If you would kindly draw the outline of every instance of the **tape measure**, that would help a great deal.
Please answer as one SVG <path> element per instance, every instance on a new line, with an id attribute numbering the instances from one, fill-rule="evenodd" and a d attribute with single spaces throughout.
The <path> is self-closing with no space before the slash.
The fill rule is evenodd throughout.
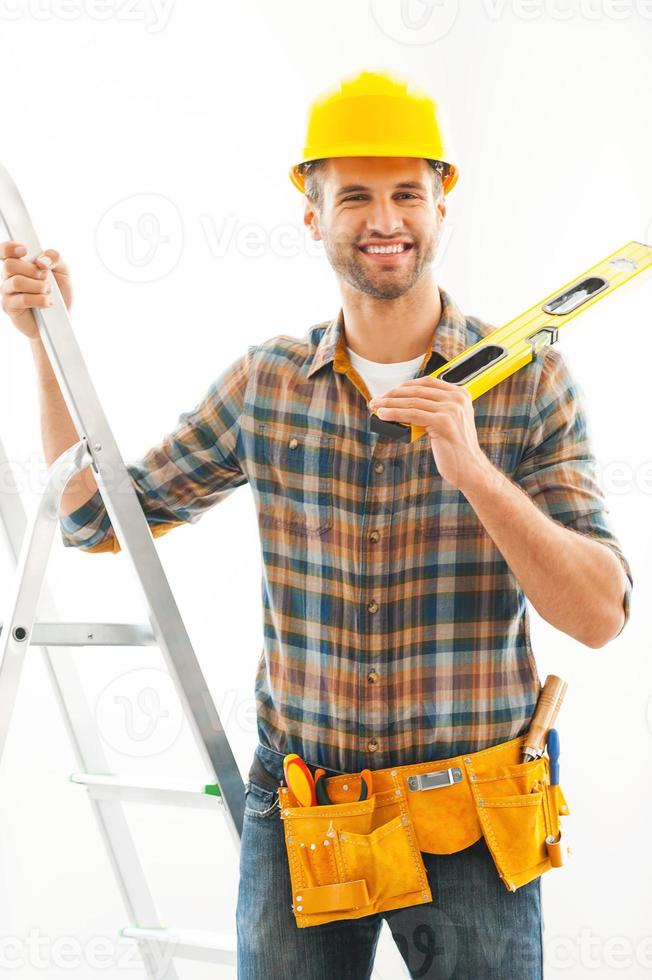
<path id="1" fill-rule="evenodd" d="M 636 242 L 630 242 L 588 270 L 580 277 L 468 348 L 429 375 L 466 388 L 475 399 L 530 362 L 538 350 L 557 342 L 559 330 L 573 318 L 641 272 L 652 267 L 652 246 Z M 411 442 L 425 434 L 426 430 L 421 426 L 380 419 L 374 411 L 370 420 L 371 431 L 397 441 Z"/>

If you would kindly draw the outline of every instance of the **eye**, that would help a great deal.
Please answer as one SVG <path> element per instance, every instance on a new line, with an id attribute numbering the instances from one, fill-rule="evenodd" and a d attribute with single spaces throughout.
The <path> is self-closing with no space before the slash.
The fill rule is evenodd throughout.
<path id="1" fill-rule="evenodd" d="M 410 192 L 401 192 L 396 196 L 402 197 L 404 196 L 417 199 L 417 195 L 414 194 Z"/>
<path id="2" fill-rule="evenodd" d="M 348 201 L 351 201 L 364 198 L 364 194 L 360 194 L 356 195 L 352 195 L 347 197 L 343 199 L 342 203 L 344 203 Z"/>

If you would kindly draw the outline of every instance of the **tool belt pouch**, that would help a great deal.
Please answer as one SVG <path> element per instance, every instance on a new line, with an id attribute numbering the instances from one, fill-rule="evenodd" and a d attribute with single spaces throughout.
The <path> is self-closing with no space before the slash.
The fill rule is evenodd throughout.
<path id="1" fill-rule="evenodd" d="M 484 837 L 500 878 L 508 891 L 514 891 L 551 868 L 562 866 L 570 853 L 560 819 L 570 812 L 560 785 L 550 786 L 548 755 L 521 763 L 523 736 L 475 753 L 446 760 L 375 771 L 373 777 L 374 792 L 368 799 L 359 801 L 361 774 L 348 774 L 327 780 L 332 805 L 299 806 L 289 786 L 278 788 L 292 887 L 292 907 L 298 927 L 317 925 L 339 919 L 348 919 L 432 901 L 422 853 L 451 854 L 465 849 Z"/>
<path id="2" fill-rule="evenodd" d="M 423 860 L 406 801 L 405 790 L 396 778 L 394 787 L 374 794 L 365 800 L 304 807 L 297 805 L 290 787 L 279 787 L 278 791 L 292 886 L 292 907 L 298 927 L 306 927 L 342 919 L 354 919 L 374 913 L 429 902 L 432 897 Z M 354 789 L 354 797 L 359 796 L 360 774 L 352 774 L 347 789 Z"/>
<path id="3" fill-rule="evenodd" d="M 477 813 L 483 834 L 499 874 L 507 889 L 513 891 L 550 869 L 564 864 L 570 852 L 561 824 L 561 817 L 571 813 L 560 785 L 550 785 L 548 757 L 544 755 L 538 759 L 523 763 L 499 767 L 483 772 L 469 772 L 470 783 L 475 800 Z"/>

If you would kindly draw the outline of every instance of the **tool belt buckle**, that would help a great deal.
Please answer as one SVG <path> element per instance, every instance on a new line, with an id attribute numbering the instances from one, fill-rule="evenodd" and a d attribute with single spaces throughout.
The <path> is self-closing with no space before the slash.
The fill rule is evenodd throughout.
<path id="1" fill-rule="evenodd" d="M 449 767 L 447 769 L 418 774 L 408 777 L 407 784 L 410 791 L 416 792 L 446 787 L 462 781 L 462 770 L 458 767 Z"/>

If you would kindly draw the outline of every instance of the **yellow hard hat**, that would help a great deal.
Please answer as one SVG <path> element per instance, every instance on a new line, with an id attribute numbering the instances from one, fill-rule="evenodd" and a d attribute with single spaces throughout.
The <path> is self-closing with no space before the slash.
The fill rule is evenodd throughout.
<path id="1" fill-rule="evenodd" d="M 301 192 L 305 192 L 303 175 L 298 171 L 301 163 L 323 158 L 357 156 L 386 156 L 426 158 L 440 162 L 444 193 L 449 192 L 457 181 L 458 169 L 451 161 L 452 155 L 443 135 L 436 102 L 408 79 L 386 71 L 364 71 L 356 75 L 345 78 L 316 98 L 311 104 L 302 159 L 289 170 L 291 181 Z"/>

